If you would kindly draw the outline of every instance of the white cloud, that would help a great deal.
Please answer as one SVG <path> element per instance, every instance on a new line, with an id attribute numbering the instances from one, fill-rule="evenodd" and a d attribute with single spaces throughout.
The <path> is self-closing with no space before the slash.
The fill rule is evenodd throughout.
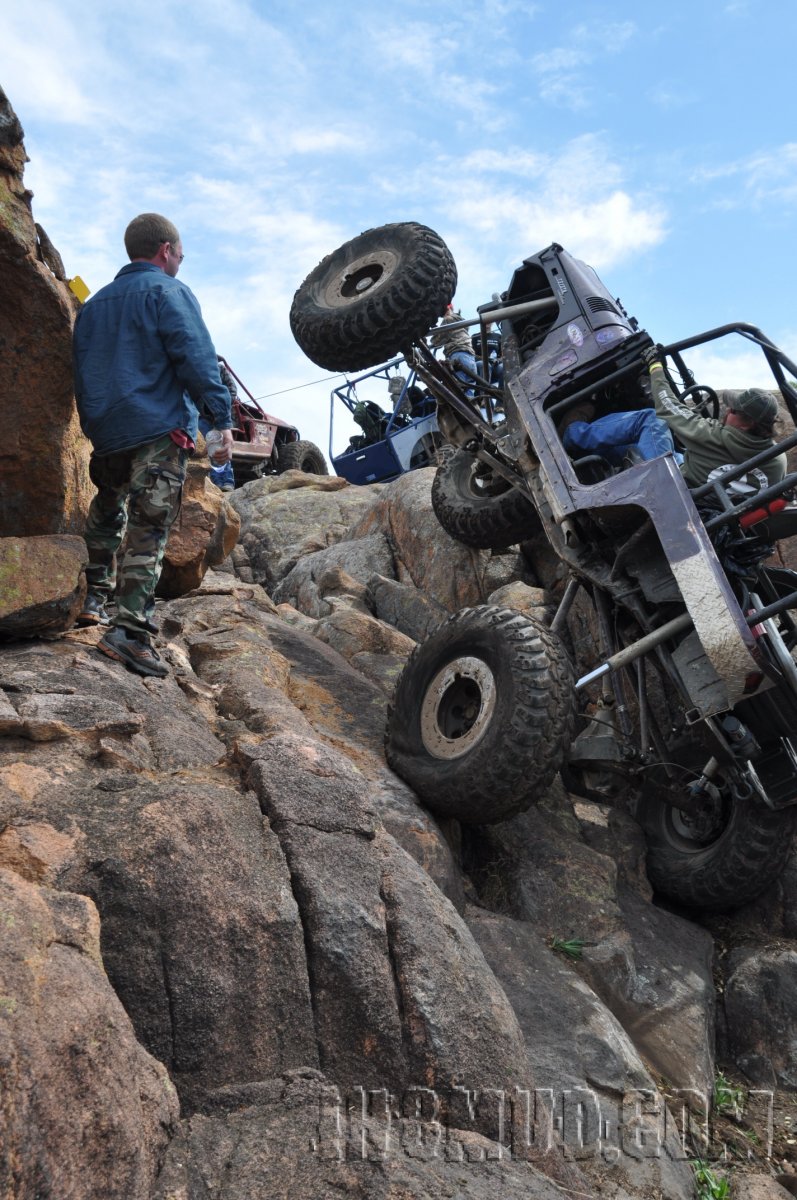
<path id="1" fill-rule="evenodd" d="M 484 259 L 489 251 L 500 262 L 514 262 L 556 240 L 597 268 L 608 267 L 659 244 L 666 234 L 667 216 L 661 203 L 643 195 L 637 196 L 625 185 L 623 169 L 600 137 L 588 136 L 575 139 L 557 155 L 544 155 L 521 150 L 501 152 L 478 149 L 459 163 L 442 160 L 436 164 L 434 176 L 425 175 L 426 186 L 445 193 L 447 218 L 462 242 L 480 245 Z M 531 186 L 518 186 L 527 179 Z"/>
<path id="2" fill-rule="evenodd" d="M 546 50 L 537 54 L 532 58 L 531 67 L 542 77 L 559 74 L 570 71 L 590 60 L 589 53 L 583 48 L 569 47 Z"/>
<path id="3" fill-rule="evenodd" d="M 333 153 L 344 151 L 365 152 L 369 145 L 363 138 L 338 129 L 299 129 L 291 132 L 284 147 L 285 152 L 309 155 L 316 153 Z"/>
<path id="4" fill-rule="evenodd" d="M 388 67 L 387 77 L 397 79 L 401 70 L 410 70 L 428 79 L 434 78 L 445 65 L 457 55 L 457 40 L 432 22 L 387 23 L 382 16 L 370 28 L 374 51 Z"/>
<path id="5" fill-rule="evenodd" d="M 659 208 L 638 206 L 630 195 L 623 191 L 615 191 L 593 201 L 585 195 L 560 200 L 549 196 L 539 200 L 509 192 L 476 195 L 462 198 L 453 209 L 461 221 L 475 230 L 494 235 L 500 233 L 503 241 L 516 244 L 521 256 L 557 240 L 598 269 L 612 265 L 659 244 L 663 239 L 666 228 L 664 214 Z"/>
<path id="6" fill-rule="evenodd" d="M 493 175 L 497 177 L 507 175 L 530 179 L 542 176 L 551 158 L 547 155 L 510 147 L 505 150 L 497 150 L 490 147 L 475 149 L 461 160 L 461 169 L 463 173 L 473 172 L 483 176 Z"/>
<path id="7" fill-rule="evenodd" d="M 746 187 L 753 192 L 756 200 L 777 199 L 790 202 L 797 198 L 797 143 L 787 143 L 770 152 L 763 152 L 753 156 L 744 164 L 743 173 L 746 177 Z"/>
<path id="8" fill-rule="evenodd" d="M 773 389 L 774 379 L 762 352 L 755 348 L 744 348 L 744 343 L 739 337 L 728 337 L 720 341 L 688 351 L 685 356 L 687 364 L 698 382 L 708 384 L 715 389 L 757 387 Z M 787 336 L 780 348 L 792 358 L 797 351 L 797 335 Z"/>
<path id="9" fill-rule="evenodd" d="M 607 24 L 599 20 L 592 23 L 584 23 L 578 26 L 574 32 L 576 40 L 595 47 L 597 51 L 609 54 L 619 53 L 637 36 L 638 28 L 635 22 L 631 21 L 615 22 Z"/>
<path id="10" fill-rule="evenodd" d="M 533 18 L 543 11 L 543 5 L 533 3 L 529 0 L 484 0 L 484 15 L 487 20 L 501 19 L 512 16 L 521 16 L 526 19 Z"/>
<path id="11" fill-rule="evenodd" d="M 797 143 L 791 142 L 771 149 L 762 150 L 738 160 L 696 169 L 691 176 L 694 182 L 711 184 L 716 182 L 731 181 L 742 191 L 726 192 L 719 200 L 727 208 L 743 203 L 757 203 L 774 202 L 791 206 L 797 199 Z"/>
<path id="12" fill-rule="evenodd" d="M 606 57 L 621 53 L 637 34 L 637 25 L 629 21 L 609 24 L 597 21 L 578 25 L 570 32 L 567 44 L 545 48 L 534 55 L 531 61 L 532 71 L 536 74 L 541 98 L 548 103 L 577 111 L 587 107 L 591 100 L 597 77 L 597 65 Z"/>
<path id="13" fill-rule="evenodd" d="M 90 55 L 74 27 L 59 11 L 55 5 L 43 3 L 37 6 L 36 18 L 37 36 L 34 41 L 30 35 L 31 12 L 28 7 L 24 13 L 13 2 L 3 16 L 3 34 L 0 46 L 0 65 L 2 69 L 2 85 L 12 103 L 23 94 L 28 98 L 23 121 L 35 118 L 47 120 L 54 124 L 71 123 L 88 125 L 96 114 L 87 83 L 87 68 Z"/>

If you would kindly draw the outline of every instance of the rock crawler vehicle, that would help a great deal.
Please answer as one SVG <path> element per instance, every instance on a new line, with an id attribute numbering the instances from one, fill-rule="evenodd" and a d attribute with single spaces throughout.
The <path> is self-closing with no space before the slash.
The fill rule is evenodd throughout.
<path id="1" fill-rule="evenodd" d="M 438 432 L 434 397 L 417 386 L 415 370 L 407 368 L 403 358 L 397 358 L 333 389 L 331 395 L 329 456 L 336 473 L 354 484 L 388 481 L 408 471 L 437 463 L 436 451 L 442 440 Z M 336 409 L 348 411 L 359 430 L 340 454 L 333 454 Z M 370 395 L 378 394 L 378 399 L 364 399 L 365 391 Z M 382 390 L 375 393 L 369 387 L 375 384 Z"/>
<path id="2" fill-rule="evenodd" d="M 232 464 L 236 487 L 262 475 L 282 473 L 291 469 L 298 469 L 311 474 L 328 474 L 328 469 L 323 453 L 314 443 L 301 439 L 299 431 L 295 426 L 267 413 L 223 357 L 222 362 L 232 376 L 239 391 L 232 401 L 233 435 Z M 241 398 L 242 391 L 246 398 Z"/>
<path id="3" fill-rule="evenodd" d="M 397 685 L 386 732 L 387 759 L 432 811 L 476 825 L 504 820 L 533 804 L 560 769 L 570 791 L 596 801 L 629 805 L 646 832 L 649 876 L 658 893 L 694 909 L 722 910 L 747 902 L 772 884 L 790 856 L 797 800 L 797 669 L 795 665 L 797 574 L 775 563 L 773 545 L 797 532 L 797 507 L 791 500 L 797 472 L 769 487 L 756 470 L 768 458 L 797 446 L 796 365 L 752 324 L 728 324 L 659 348 L 673 391 L 702 410 L 719 412 L 719 397 L 709 385 L 696 383 L 686 360 L 693 348 L 739 336 L 762 352 L 783 403 L 777 446 L 690 491 L 672 454 L 615 469 L 596 454 L 573 459 L 562 446 L 562 421 L 587 400 L 597 415 L 649 405 L 643 355 L 653 340 L 609 293 L 593 270 L 555 244 L 522 261 L 501 297 L 481 306 L 470 325 L 500 324 L 505 378 L 500 417 L 495 390 L 477 386 L 474 397 L 429 350 L 425 338 L 455 292 L 456 268 L 444 242 L 427 227 L 406 222 L 365 232 L 323 260 L 296 292 L 290 317 L 296 340 L 313 361 L 332 370 L 363 369 L 400 351 L 437 400 L 439 431 L 455 452 L 437 468 L 431 496 L 438 518 L 450 535 L 471 546 L 495 549 L 519 543 L 559 602 L 549 626 L 511 609 L 484 604 L 455 614 L 414 650 Z"/>

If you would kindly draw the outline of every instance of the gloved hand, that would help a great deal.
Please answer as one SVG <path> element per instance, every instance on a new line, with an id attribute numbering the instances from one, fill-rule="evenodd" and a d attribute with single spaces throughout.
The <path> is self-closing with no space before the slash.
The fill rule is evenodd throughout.
<path id="1" fill-rule="evenodd" d="M 652 346 L 647 348 L 641 353 L 646 366 L 649 368 L 654 363 L 661 362 L 661 352 L 659 346 Z"/>
<path id="2" fill-rule="evenodd" d="M 220 431 L 222 438 L 222 442 L 211 456 L 211 461 L 215 467 L 220 467 L 232 461 L 233 435 L 230 429 Z"/>

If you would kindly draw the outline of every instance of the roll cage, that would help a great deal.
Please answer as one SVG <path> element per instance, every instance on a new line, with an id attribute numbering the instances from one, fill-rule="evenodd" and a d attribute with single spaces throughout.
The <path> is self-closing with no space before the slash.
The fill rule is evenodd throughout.
<path id="1" fill-rule="evenodd" d="M 332 390 L 330 400 L 329 456 L 337 474 L 355 484 L 388 481 L 405 472 L 435 462 L 435 449 L 439 442 L 435 400 L 431 396 L 413 402 L 418 377 L 417 372 L 410 366 L 406 377 L 401 375 L 401 368 L 409 366 L 400 355 L 380 367 L 357 376 Z M 345 450 L 335 455 L 333 449 L 336 410 L 341 406 L 348 412 L 361 432 L 352 436 Z M 386 410 L 377 400 L 360 398 L 369 391 L 368 384 L 383 382 L 380 398 L 391 402 Z M 391 393 L 390 386 L 400 380 L 400 386 Z"/>

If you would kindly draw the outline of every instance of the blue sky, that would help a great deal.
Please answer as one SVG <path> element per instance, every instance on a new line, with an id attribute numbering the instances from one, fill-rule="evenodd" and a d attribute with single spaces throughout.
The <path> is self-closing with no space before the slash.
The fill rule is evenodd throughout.
<path id="1" fill-rule="evenodd" d="M 34 214 L 62 253 L 68 274 L 79 274 L 95 292 L 125 263 L 121 234 L 138 211 L 161 211 L 179 225 L 187 258 L 179 275 L 196 293 L 218 349 L 269 411 L 293 421 L 326 451 L 331 380 L 300 353 L 291 336 L 287 317 L 294 290 L 321 257 L 362 230 L 393 221 L 414 220 L 430 225 L 448 242 L 460 270 L 457 303 L 467 315 L 506 285 L 520 260 L 556 240 L 591 264 L 656 340 L 665 342 L 735 319 L 751 321 L 797 357 L 797 320 L 791 287 L 796 276 L 797 136 L 793 85 L 797 12 L 795 0 L 669 0 L 664 6 L 597 0 L 420 0 L 278 3 L 261 0 L 35 0 L 4 0 L 0 81 L 25 130 Z M 741 343 L 738 357 L 703 356 L 698 377 L 718 387 L 767 381 Z"/>

